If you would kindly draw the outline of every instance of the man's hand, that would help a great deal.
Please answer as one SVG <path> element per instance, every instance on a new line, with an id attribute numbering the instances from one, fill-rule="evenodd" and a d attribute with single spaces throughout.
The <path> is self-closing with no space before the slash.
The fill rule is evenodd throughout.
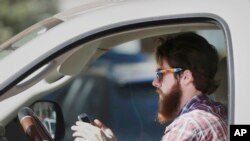
<path id="1" fill-rule="evenodd" d="M 74 131 L 73 136 L 76 139 L 73 141 L 114 141 L 116 140 L 114 135 L 112 131 L 100 122 L 99 120 L 95 119 L 93 123 L 93 126 L 92 124 L 80 121 L 77 121 L 75 125 L 70 128 Z"/>

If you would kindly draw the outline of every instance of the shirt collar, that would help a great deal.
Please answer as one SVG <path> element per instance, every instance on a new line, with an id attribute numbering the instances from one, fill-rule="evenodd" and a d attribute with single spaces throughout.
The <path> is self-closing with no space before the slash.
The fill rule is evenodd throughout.
<path id="1" fill-rule="evenodd" d="M 198 104 L 207 103 L 205 102 L 210 100 L 208 96 L 205 94 L 198 94 L 200 95 L 193 96 L 183 107 L 180 111 L 177 116 L 179 116 L 183 114 L 191 111 L 195 109 L 194 106 Z"/>

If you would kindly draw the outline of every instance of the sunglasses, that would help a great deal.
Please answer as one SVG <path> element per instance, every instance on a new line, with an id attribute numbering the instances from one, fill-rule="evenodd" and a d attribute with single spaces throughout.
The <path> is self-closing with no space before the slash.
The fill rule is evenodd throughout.
<path id="1" fill-rule="evenodd" d="M 171 73 L 177 73 L 183 70 L 182 68 L 174 68 L 164 69 L 158 68 L 156 71 L 156 77 L 159 82 L 161 82 L 163 79 L 164 74 Z"/>

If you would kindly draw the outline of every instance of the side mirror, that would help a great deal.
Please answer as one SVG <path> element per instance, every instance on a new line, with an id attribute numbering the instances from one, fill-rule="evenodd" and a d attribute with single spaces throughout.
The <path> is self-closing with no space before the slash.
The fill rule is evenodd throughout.
<path id="1" fill-rule="evenodd" d="M 30 107 L 41 121 L 51 135 L 52 138 L 56 141 L 61 140 L 64 138 L 65 132 L 65 128 L 63 115 L 62 111 L 60 107 L 57 103 L 51 101 L 47 101 L 41 100 L 43 101 L 37 101 L 30 106 Z"/>

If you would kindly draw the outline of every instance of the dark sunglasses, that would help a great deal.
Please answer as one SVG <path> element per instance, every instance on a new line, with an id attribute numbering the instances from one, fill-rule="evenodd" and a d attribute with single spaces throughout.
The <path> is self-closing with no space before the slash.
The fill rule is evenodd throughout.
<path id="1" fill-rule="evenodd" d="M 156 71 L 156 77 L 158 81 L 162 81 L 164 74 L 171 73 L 177 73 L 183 70 L 182 68 L 172 68 L 166 69 L 158 68 Z"/>

